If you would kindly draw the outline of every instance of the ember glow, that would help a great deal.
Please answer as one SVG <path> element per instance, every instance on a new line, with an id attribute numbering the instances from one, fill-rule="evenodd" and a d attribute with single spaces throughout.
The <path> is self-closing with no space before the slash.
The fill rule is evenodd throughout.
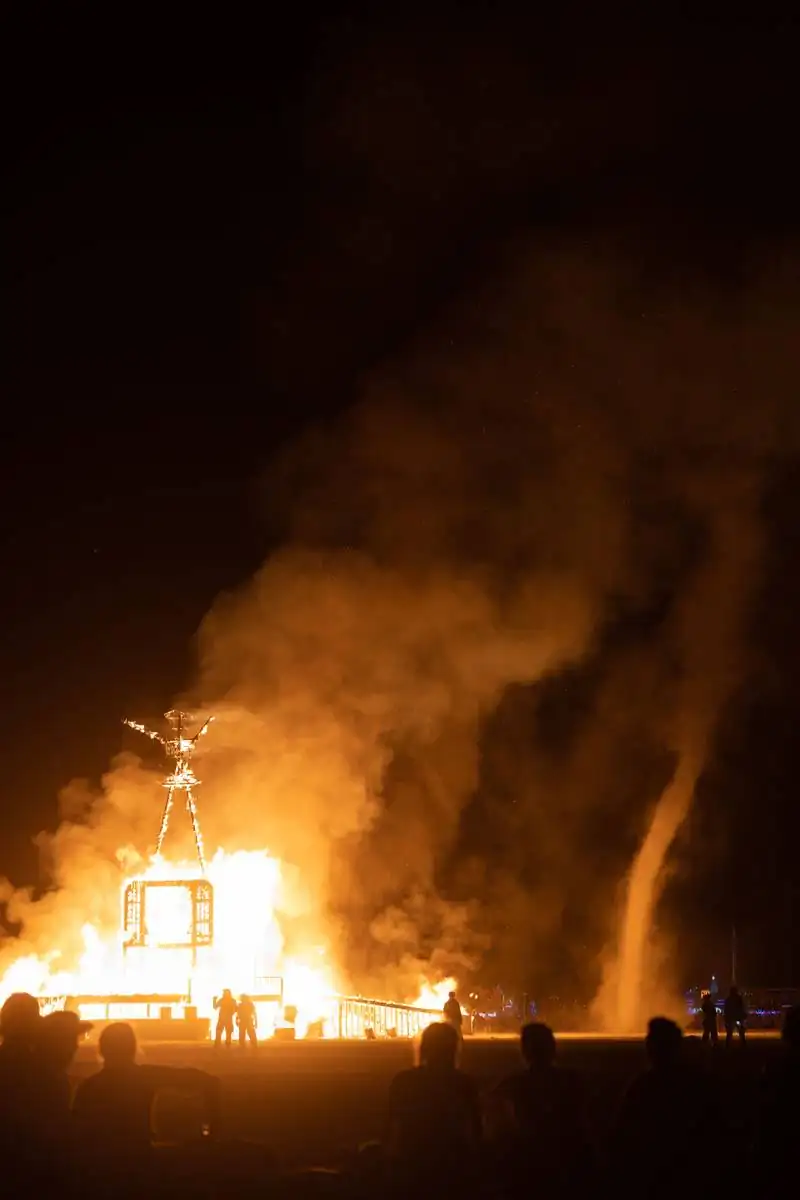
<path id="1" fill-rule="evenodd" d="M 432 1010 L 442 1010 L 450 992 L 458 990 L 454 979 L 448 979 L 435 985 L 427 983 L 423 984 L 418 995 L 414 1001 L 414 1007 Z M 462 1011 L 466 1016 L 466 1011 L 462 1004 Z"/>

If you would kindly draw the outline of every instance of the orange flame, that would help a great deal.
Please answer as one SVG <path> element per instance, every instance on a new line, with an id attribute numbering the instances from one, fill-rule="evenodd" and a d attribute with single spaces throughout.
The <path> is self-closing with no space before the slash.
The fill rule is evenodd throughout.
<path id="1" fill-rule="evenodd" d="M 304 961 L 284 955 L 284 941 L 278 917 L 282 893 L 281 863 L 264 851 L 226 853 L 220 849 L 209 864 L 206 876 L 214 888 L 214 935 L 212 945 L 198 948 L 194 962 L 190 947 L 169 948 L 163 944 L 185 942 L 191 925 L 191 895 L 185 887 L 152 888 L 148 893 L 148 944 L 124 950 L 122 929 L 106 938 L 89 923 L 82 928 L 84 950 L 75 971 L 57 970 L 58 950 L 46 956 L 27 955 L 14 962 L 0 981 L 0 1000 L 15 991 L 25 991 L 57 1002 L 65 997 L 150 994 L 190 996 L 199 1016 L 212 1017 L 214 997 L 226 986 L 235 993 L 261 994 L 266 979 L 283 977 L 284 1004 L 297 1008 L 297 1032 L 301 1037 L 310 1022 L 326 1018 L 329 997 L 337 991 L 335 977 L 318 949 Z M 199 864 L 173 863 L 156 856 L 140 879 L 147 881 L 188 881 L 200 878 Z M 267 1036 L 283 1018 L 278 1002 L 260 1006 L 260 1035 Z M 120 1020 L 144 1015 L 136 1005 L 119 1005 L 113 1015 Z M 104 1015 L 104 1005 L 81 1004 L 82 1015 L 96 1019 Z"/>
<path id="2" fill-rule="evenodd" d="M 296 1009 L 296 1035 L 303 1038 L 310 1024 L 319 1022 L 323 1036 L 337 1036 L 336 996 L 341 990 L 339 978 L 328 962 L 324 945 L 312 947 L 302 956 L 287 955 L 280 923 L 284 884 L 281 862 L 265 851 L 216 852 L 203 877 L 198 863 L 175 863 L 155 856 L 138 881 L 180 884 L 206 878 L 214 889 L 214 932 L 211 944 L 193 949 L 188 945 L 192 919 L 192 895 L 187 887 L 167 886 L 147 889 L 147 935 L 145 945 L 126 945 L 123 927 L 106 935 L 89 923 L 82 928 L 83 951 L 74 970 L 62 970 L 58 948 L 43 956 L 27 955 L 15 960 L 0 981 L 0 1002 L 16 990 L 39 996 L 44 1010 L 63 1005 L 68 997 L 83 997 L 78 1006 L 85 1020 L 133 1020 L 155 1014 L 142 1002 L 118 1002 L 110 1011 L 100 997 L 177 996 L 182 1002 L 168 1004 L 174 1017 L 183 1017 L 189 1004 L 213 1022 L 215 997 L 227 986 L 235 995 L 276 993 L 275 980 L 282 981 L 283 1008 L 277 999 L 257 1003 L 259 1037 L 269 1037 L 284 1021 L 284 1007 Z M 423 980 L 413 1007 L 428 1010 L 416 1023 L 418 1030 L 436 1019 L 456 981 L 448 979 L 438 983 Z"/>

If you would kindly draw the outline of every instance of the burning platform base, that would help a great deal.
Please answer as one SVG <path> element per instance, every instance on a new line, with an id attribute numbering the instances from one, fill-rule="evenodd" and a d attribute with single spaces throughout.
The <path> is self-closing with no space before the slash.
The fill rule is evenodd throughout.
<path id="1" fill-rule="evenodd" d="M 259 1010 L 263 1006 L 270 1009 L 271 1021 L 259 1022 L 260 1030 L 269 1029 L 269 1036 L 284 1040 L 287 1036 L 347 1040 L 414 1039 L 430 1024 L 441 1019 L 441 1011 L 361 997 L 331 996 L 323 1005 L 318 1017 L 299 1030 L 295 1030 L 294 1022 L 285 1020 L 291 1006 L 284 1009 L 276 1006 L 276 995 L 270 994 L 250 996 Z M 208 1041 L 212 1032 L 212 1019 L 199 1015 L 197 1009 L 186 994 L 147 994 L 83 995 L 42 1000 L 43 1011 L 66 1007 L 95 1025 L 95 1035 L 108 1023 L 125 1022 L 132 1025 L 139 1041 Z"/>
<path id="2" fill-rule="evenodd" d="M 175 1042 L 205 1044 L 209 1041 L 211 1034 L 211 1023 L 208 1018 L 187 1018 L 178 1020 L 154 1018 L 144 1019 L 131 1019 L 126 1022 L 133 1028 L 138 1044 Z M 101 1019 L 93 1023 L 92 1037 L 99 1037 L 105 1027 L 114 1021 Z"/>
<path id="3" fill-rule="evenodd" d="M 139 1042 L 170 1041 L 203 1042 L 209 1039 L 211 1023 L 209 1018 L 199 1016 L 196 1007 L 192 1006 L 187 997 L 175 994 L 80 996 L 66 998 L 63 1007 L 80 1014 L 81 1019 L 93 1022 L 95 1037 L 108 1024 L 124 1021 L 133 1027 Z"/>

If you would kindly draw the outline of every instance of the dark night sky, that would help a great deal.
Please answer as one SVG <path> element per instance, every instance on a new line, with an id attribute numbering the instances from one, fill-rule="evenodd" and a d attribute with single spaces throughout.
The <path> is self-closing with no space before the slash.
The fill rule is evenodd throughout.
<path id="1" fill-rule="evenodd" d="M 7 383 L 2 442 L 0 536 L 4 583 L 0 667 L 5 697 L 0 747 L 0 869 L 21 883 L 37 878 L 33 834 L 55 821 L 57 791 L 73 776 L 98 776 L 120 746 L 120 716 L 159 713 L 192 674 L 192 636 L 217 593 L 252 574 L 270 548 L 274 521 L 260 479 L 275 450 L 310 423 L 351 403 L 363 374 L 427 327 L 448 300 L 481 274 L 495 247 L 509 237 L 620 231 L 655 275 L 710 276 L 735 290 L 750 255 L 797 235 L 798 187 L 794 163 L 792 40 L 785 30 L 673 30 L 670 36 L 506 25 L 415 28 L 410 20 L 373 28 L 358 22 L 307 19 L 266 42 L 260 69 L 196 54 L 117 47 L 114 54 L 91 55 L 77 29 L 53 29 L 49 53 L 38 56 L 28 35 L 19 42 L 27 73 L 5 149 Z M 771 826 L 796 839 L 796 602 L 800 597 L 795 551 L 797 472 L 774 482 L 771 516 L 775 590 L 762 600 L 770 624 L 762 646 L 772 689 L 751 701 L 739 789 L 726 816 L 736 831 L 693 900 L 717 912 L 717 931 L 734 915 L 755 946 L 771 913 L 781 927 L 762 969 L 800 971 L 780 949 L 792 913 L 800 921 L 800 893 L 790 856 L 771 856 L 771 837 L 753 837 L 752 807 L 768 788 Z M 330 126 L 331 102 L 350 91 L 352 121 Z"/>

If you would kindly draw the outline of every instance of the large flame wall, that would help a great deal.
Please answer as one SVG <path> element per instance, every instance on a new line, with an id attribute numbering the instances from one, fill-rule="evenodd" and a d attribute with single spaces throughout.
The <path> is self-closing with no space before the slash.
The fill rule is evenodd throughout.
<path id="1" fill-rule="evenodd" d="M 303 1037 L 312 1025 L 324 1036 L 362 1036 L 370 1020 L 365 1001 L 350 997 L 343 1026 L 340 979 L 329 963 L 324 944 L 307 947 L 304 954 L 287 954 L 280 922 L 282 878 L 281 863 L 266 851 L 226 853 L 219 849 L 209 864 L 206 877 L 214 888 L 214 930 L 211 945 L 195 947 L 163 945 L 187 940 L 191 923 L 190 891 L 179 884 L 201 878 L 199 864 L 173 863 L 157 856 L 139 879 L 143 884 L 173 883 L 178 886 L 147 888 L 147 939 L 144 945 L 126 945 L 123 924 L 108 937 L 89 924 L 83 927 L 84 951 L 74 970 L 57 970 L 58 946 L 49 957 L 28 956 L 16 960 L 0 982 L 0 999 L 15 991 L 28 991 L 58 1005 L 70 997 L 80 997 L 81 1015 L 90 1020 L 142 1020 L 168 1014 L 177 1021 L 192 1011 L 213 1024 L 215 998 L 227 987 L 235 994 L 270 995 L 274 998 L 257 1002 L 260 1037 L 271 1036 L 284 1022 L 284 1009 L 294 1008 L 296 1036 Z M 401 1032 L 407 1027 L 412 1035 L 436 1018 L 453 983 L 450 979 L 434 987 L 421 979 L 418 995 L 412 999 L 417 1015 L 411 1018 L 381 1010 L 374 1023 Z"/>

